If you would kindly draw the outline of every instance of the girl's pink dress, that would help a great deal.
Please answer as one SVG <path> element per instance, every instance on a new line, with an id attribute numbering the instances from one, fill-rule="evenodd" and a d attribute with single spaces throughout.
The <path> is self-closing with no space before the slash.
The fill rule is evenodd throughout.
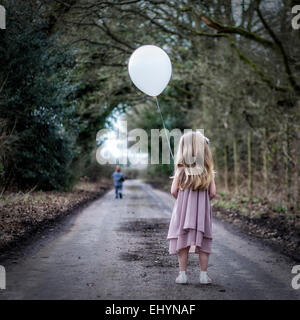
<path id="1" fill-rule="evenodd" d="M 169 254 L 176 254 L 181 249 L 190 246 L 189 252 L 194 253 L 198 253 L 202 251 L 207 253 L 211 253 L 212 237 L 212 209 L 209 196 L 209 190 L 202 191 L 198 190 L 194 191 L 191 189 L 186 189 L 182 190 L 178 190 L 178 195 L 173 209 L 169 227 L 167 239 L 170 241 L 169 246 Z"/>

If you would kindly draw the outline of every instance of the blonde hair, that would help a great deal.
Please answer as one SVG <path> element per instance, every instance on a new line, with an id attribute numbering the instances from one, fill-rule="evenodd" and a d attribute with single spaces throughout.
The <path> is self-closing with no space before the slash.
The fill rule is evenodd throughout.
<path id="1" fill-rule="evenodd" d="M 121 168 L 118 164 L 115 169 L 116 172 L 120 172 L 121 170 Z"/>
<path id="2" fill-rule="evenodd" d="M 213 167 L 214 167 L 212 155 L 209 147 L 208 142 L 204 136 L 200 131 L 192 131 L 185 134 L 181 136 L 179 143 L 178 149 L 175 160 L 175 174 L 178 174 L 178 169 L 183 166 L 183 170 L 181 170 L 178 177 L 179 181 L 179 188 L 183 190 L 183 189 L 190 188 L 193 190 L 200 190 L 202 191 L 208 189 L 214 175 Z"/>

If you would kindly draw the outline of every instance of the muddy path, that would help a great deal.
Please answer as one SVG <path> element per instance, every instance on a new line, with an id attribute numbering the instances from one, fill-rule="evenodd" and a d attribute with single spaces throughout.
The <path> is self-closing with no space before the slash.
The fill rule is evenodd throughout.
<path id="1" fill-rule="evenodd" d="M 124 199 L 114 199 L 114 191 L 112 190 L 64 222 L 30 248 L 26 248 L 26 254 L 18 253 L 1 262 L 5 266 L 7 275 L 7 289 L 0 291 L 0 299 L 180 299 L 300 299 L 300 290 L 294 290 L 291 286 L 292 275 L 291 270 L 295 262 L 255 239 L 248 236 L 215 219 L 213 225 L 214 244 L 209 267 L 209 273 L 214 282 L 210 287 L 198 284 L 199 267 L 197 255 L 190 255 L 188 274 L 190 283 L 184 286 L 177 285 L 174 281 L 177 274 L 177 257 L 168 255 L 167 231 L 174 200 L 171 196 L 137 180 L 128 180 L 124 185 Z"/>

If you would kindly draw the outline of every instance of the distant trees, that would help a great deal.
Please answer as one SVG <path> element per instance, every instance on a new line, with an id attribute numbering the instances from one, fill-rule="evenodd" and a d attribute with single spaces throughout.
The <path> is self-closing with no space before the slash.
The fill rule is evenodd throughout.
<path id="1" fill-rule="evenodd" d="M 20 101 L 24 101 L 24 106 L 40 106 L 48 102 L 47 110 L 53 110 L 61 116 L 53 118 L 46 112 L 53 127 L 60 137 L 65 133 L 71 140 L 66 147 L 72 154 L 64 161 L 81 173 L 89 166 L 90 153 L 95 146 L 95 134 L 105 123 L 112 111 L 116 109 L 127 111 L 132 126 L 140 126 L 148 130 L 161 127 L 153 100 L 138 92 L 130 82 L 127 71 L 127 62 L 133 50 L 143 44 L 156 44 L 165 49 L 171 57 L 173 68 L 173 76 L 167 89 L 159 99 L 168 128 L 203 128 L 211 140 L 211 145 L 214 151 L 218 183 L 227 189 L 246 194 L 250 198 L 259 196 L 294 207 L 299 204 L 300 187 L 294 182 L 299 180 L 299 107 L 300 40 L 299 32 L 291 28 L 291 9 L 294 2 L 289 0 L 275 1 L 191 0 L 169 1 L 144 0 L 120 1 L 104 1 L 94 0 L 32 1 L 33 6 L 39 4 L 39 15 L 46 24 L 37 28 L 47 32 L 44 54 L 52 52 L 51 57 L 35 60 L 34 79 L 45 77 L 48 81 L 29 82 L 31 77 L 25 77 L 28 86 L 26 92 L 14 89 L 10 81 L 2 89 L 1 83 L 6 83 L 5 77 L 0 82 L 1 108 L 5 89 L 7 97 L 16 97 L 13 105 L 21 109 Z M 6 116 L 6 136 L 19 135 L 20 125 L 19 118 Z M 155 169 L 170 174 L 173 167 L 162 166 Z M 55 93 L 61 97 L 58 104 L 54 103 L 53 97 L 44 91 Z M 68 61 L 70 50 L 74 50 L 76 64 L 72 67 L 72 58 Z M 58 85 L 48 91 L 43 85 L 53 85 L 53 79 Z M 61 43 L 68 46 L 68 52 L 62 53 Z M 36 98 L 43 95 L 32 105 L 28 96 Z M 0 62 L 5 71 L 6 61 L 10 60 L 6 58 Z M 29 44 L 40 36 L 28 37 Z M 53 62 L 52 66 L 44 63 L 48 58 Z M 60 114 L 60 110 L 68 110 L 69 114 Z M 32 44 L 25 48 L 30 53 Z M 14 130 L 14 120 L 19 119 Z M 39 65 L 45 65 L 45 69 L 39 69 Z M 36 113 L 35 122 L 40 116 Z M 34 49 L 42 44 L 36 43 Z M 54 44 L 55 36 L 59 41 Z M 51 51 L 56 46 L 57 52 Z"/>
<path id="2" fill-rule="evenodd" d="M 88 64 L 111 75 L 105 81 L 115 88 L 125 88 L 115 101 L 125 101 L 131 108 L 131 118 L 136 124 L 141 123 L 145 127 L 160 126 L 155 119 L 155 108 L 151 101 L 133 90 L 127 75 L 126 63 L 131 52 L 140 45 L 150 43 L 159 45 L 170 54 L 173 65 L 173 76 L 169 87 L 160 98 L 164 115 L 170 130 L 174 124 L 179 127 L 203 128 L 211 139 L 216 161 L 219 183 L 238 192 L 245 190 L 250 198 L 263 195 L 269 199 L 284 201 L 294 207 L 298 198 L 294 182 L 300 174 L 297 167 L 299 128 L 299 58 L 299 34 L 291 28 L 291 13 L 292 1 L 287 0 L 277 1 L 222 1 L 195 1 L 191 0 L 169 1 L 142 0 L 138 1 L 117 1 L 107 2 L 94 0 L 66 3 L 56 1 L 69 11 L 57 20 L 68 29 L 69 41 L 79 46 L 86 54 L 85 58 Z M 139 109 L 142 99 L 142 104 L 150 102 L 151 107 Z M 121 82 L 115 79 L 116 72 Z M 153 117 L 148 114 L 153 112 Z"/>

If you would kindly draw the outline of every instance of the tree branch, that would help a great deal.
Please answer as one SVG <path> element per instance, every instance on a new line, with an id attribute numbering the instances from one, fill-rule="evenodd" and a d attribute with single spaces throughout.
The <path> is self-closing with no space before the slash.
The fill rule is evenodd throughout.
<path id="1" fill-rule="evenodd" d="M 238 55 L 242 61 L 243 61 L 247 64 L 260 76 L 263 81 L 264 82 L 269 85 L 269 87 L 277 91 L 287 92 L 291 91 L 291 88 L 290 87 L 280 86 L 276 86 L 268 76 L 256 65 L 254 61 L 244 55 L 241 51 L 236 45 L 232 37 L 228 36 L 231 46 L 235 51 Z"/>
<path id="2" fill-rule="evenodd" d="M 92 45 L 102 46 L 106 47 L 110 47 L 118 50 L 130 55 L 131 51 L 127 50 L 115 45 L 110 44 L 103 42 L 96 41 L 85 38 L 81 38 L 83 39 L 77 39 L 70 43 L 70 45 L 73 45 L 79 42 L 86 42 Z"/>
<path id="3" fill-rule="evenodd" d="M 208 26 L 218 31 L 218 33 L 229 34 L 238 34 L 244 37 L 257 42 L 265 46 L 276 50 L 278 49 L 275 43 L 258 35 L 258 34 L 251 32 L 240 27 L 229 26 L 225 26 L 213 19 L 205 16 L 203 15 L 199 15 L 199 18 Z"/>
<path id="4" fill-rule="evenodd" d="M 260 1 L 257 2 L 256 10 L 259 17 L 262 23 L 276 44 L 282 56 L 285 68 L 286 73 L 287 73 L 290 84 L 291 84 L 295 91 L 300 92 L 300 87 L 297 83 L 294 77 L 291 69 L 289 65 L 289 59 L 287 54 L 282 43 L 267 23 L 262 14 L 259 8 Z"/>

